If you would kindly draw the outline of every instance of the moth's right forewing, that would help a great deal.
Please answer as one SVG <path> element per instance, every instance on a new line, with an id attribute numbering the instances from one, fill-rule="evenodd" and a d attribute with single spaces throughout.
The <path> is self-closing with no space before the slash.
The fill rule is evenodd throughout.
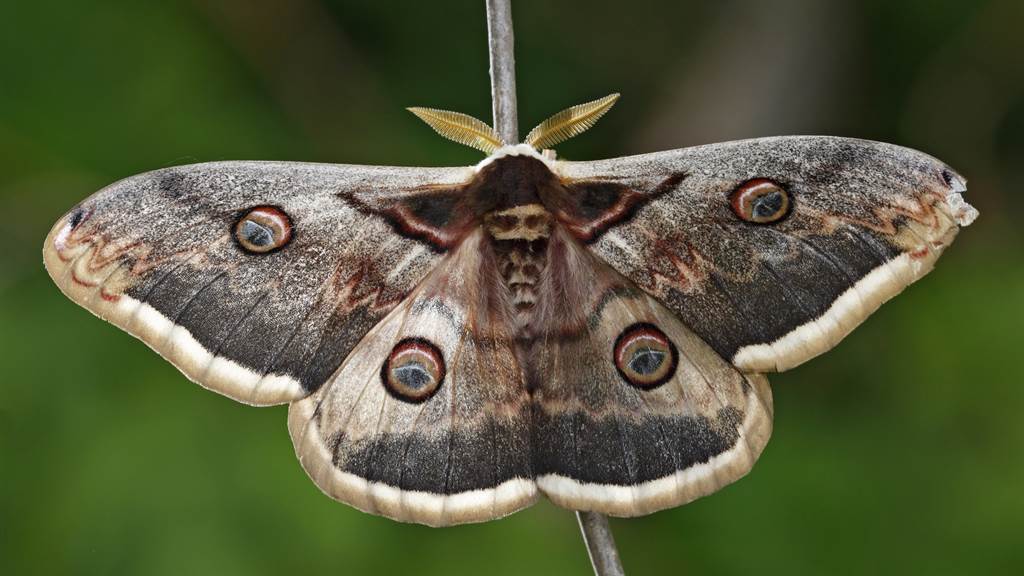
<path id="1" fill-rule="evenodd" d="M 621 198 L 633 198 L 634 207 L 625 215 L 608 210 L 609 218 L 591 217 L 592 222 L 615 222 L 586 240 L 599 256 L 677 315 L 718 353 L 746 372 L 783 371 L 831 348 L 888 299 L 928 272 L 959 230 L 978 214 L 963 200 L 964 180 L 945 164 L 923 153 L 889 144 L 844 138 L 798 136 L 739 141 L 595 162 L 565 162 L 557 165 L 561 176 L 584 193 L 615 185 Z M 744 213 L 742 194 L 762 184 L 785 195 L 764 206 L 766 218 Z"/>

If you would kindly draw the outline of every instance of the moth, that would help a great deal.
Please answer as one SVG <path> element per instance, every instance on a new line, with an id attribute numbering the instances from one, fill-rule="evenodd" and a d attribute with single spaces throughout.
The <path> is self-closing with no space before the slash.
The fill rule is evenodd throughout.
<path id="1" fill-rule="evenodd" d="M 836 137 L 798 136 L 747 140 L 595 161 L 559 161 L 550 148 L 592 126 L 618 97 L 614 95 L 567 109 L 537 126 L 521 144 L 503 143 L 488 124 L 462 114 L 422 108 L 410 109 L 443 135 L 489 154 L 475 166 L 442 168 L 361 166 L 281 162 L 216 162 L 166 168 L 124 179 L 83 200 L 52 227 L 43 250 L 47 271 L 67 297 L 144 341 L 198 384 L 241 402 L 260 406 L 289 403 L 288 429 L 302 467 L 323 492 L 356 508 L 403 521 L 442 525 L 489 520 L 523 509 L 543 495 L 559 506 L 620 516 L 643 515 L 709 494 L 745 475 L 763 450 L 772 428 L 772 397 L 765 373 L 787 370 L 833 347 L 881 304 L 927 273 L 957 233 L 978 214 L 962 197 L 966 181 L 945 164 L 920 152 L 884 143 Z"/>

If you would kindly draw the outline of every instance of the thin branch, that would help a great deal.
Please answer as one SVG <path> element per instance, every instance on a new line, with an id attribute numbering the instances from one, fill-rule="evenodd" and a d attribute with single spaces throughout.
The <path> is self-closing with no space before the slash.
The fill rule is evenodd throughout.
<path id="1" fill-rule="evenodd" d="M 598 513 L 577 511 L 577 517 L 590 558 L 596 576 L 625 576 L 619 557 L 615 541 L 606 517 Z"/>
<path id="2" fill-rule="evenodd" d="M 513 26 L 511 12 L 511 0 L 486 0 L 488 27 L 494 129 L 506 144 L 519 143 L 515 81 Z M 606 518 L 601 514 L 593 512 L 577 512 L 577 516 L 594 571 L 596 576 L 624 576 L 616 545 Z"/>
<path id="3" fill-rule="evenodd" d="M 506 144 L 515 144 L 519 142 L 518 132 L 514 52 L 514 42 L 511 9 L 511 0 L 486 0 L 490 61 L 490 71 L 492 91 L 492 104 L 495 130 Z"/>

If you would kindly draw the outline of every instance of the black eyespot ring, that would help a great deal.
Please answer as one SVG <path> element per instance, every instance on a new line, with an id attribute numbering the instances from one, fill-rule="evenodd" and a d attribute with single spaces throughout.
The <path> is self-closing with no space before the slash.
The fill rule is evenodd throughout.
<path id="1" fill-rule="evenodd" d="M 674 376 L 678 363 L 678 350 L 668 337 L 655 324 L 645 323 L 636 323 L 626 328 L 617 338 L 613 347 L 613 361 L 621 377 L 629 384 L 643 390 L 651 390 L 667 382 Z"/>
<path id="2" fill-rule="evenodd" d="M 733 212 L 742 220 L 756 224 L 768 224 L 777 222 L 789 215 L 792 205 L 789 193 L 777 183 L 765 178 L 756 178 L 747 181 L 738 186 L 730 195 L 730 201 Z"/>
<path id="3" fill-rule="evenodd" d="M 384 387 L 391 396 L 409 403 L 422 403 L 434 395 L 440 388 L 446 376 L 446 368 L 443 356 L 439 348 L 424 338 L 405 338 L 397 344 L 382 365 L 380 375 Z"/>
<path id="4" fill-rule="evenodd" d="M 242 249 L 250 253 L 261 254 L 269 253 L 280 249 L 287 245 L 293 237 L 293 229 L 291 219 L 283 210 L 274 206 L 257 206 L 242 214 L 233 227 L 233 232 L 235 240 Z"/>

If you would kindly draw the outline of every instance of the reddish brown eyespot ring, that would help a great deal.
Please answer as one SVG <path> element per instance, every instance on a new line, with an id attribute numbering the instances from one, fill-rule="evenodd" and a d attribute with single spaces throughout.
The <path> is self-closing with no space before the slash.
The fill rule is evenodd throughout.
<path id="1" fill-rule="evenodd" d="M 382 366 L 380 375 L 382 382 L 389 394 L 401 400 L 412 403 L 421 403 L 435 394 L 445 379 L 446 368 L 443 356 L 437 346 L 423 338 L 407 338 L 402 340 L 394 347 Z"/>
<path id="2" fill-rule="evenodd" d="M 678 363 L 678 351 L 669 338 L 656 326 L 649 323 L 637 323 L 626 328 L 617 338 L 613 347 L 613 358 L 616 368 L 620 375 L 628 384 L 644 390 L 650 390 L 663 384 L 674 376 Z"/>
<path id="3" fill-rule="evenodd" d="M 733 212 L 741 219 L 747 222 L 758 224 L 767 224 L 779 221 L 786 217 L 790 212 L 792 203 L 788 192 L 778 184 L 766 178 L 756 178 L 747 181 L 738 186 L 730 195 L 730 201 Z"/>
<path id="4" fill-rule="evenodd" d="M 292 222 L 288 215 L 279 208 L 272 206 L 257 206 L 242 214 L 234 226 L 234 236 L 238 244 L 247 252 L 259 254 L 268 253 L 280 249 L 289 243 L 293 235 Z"/>

